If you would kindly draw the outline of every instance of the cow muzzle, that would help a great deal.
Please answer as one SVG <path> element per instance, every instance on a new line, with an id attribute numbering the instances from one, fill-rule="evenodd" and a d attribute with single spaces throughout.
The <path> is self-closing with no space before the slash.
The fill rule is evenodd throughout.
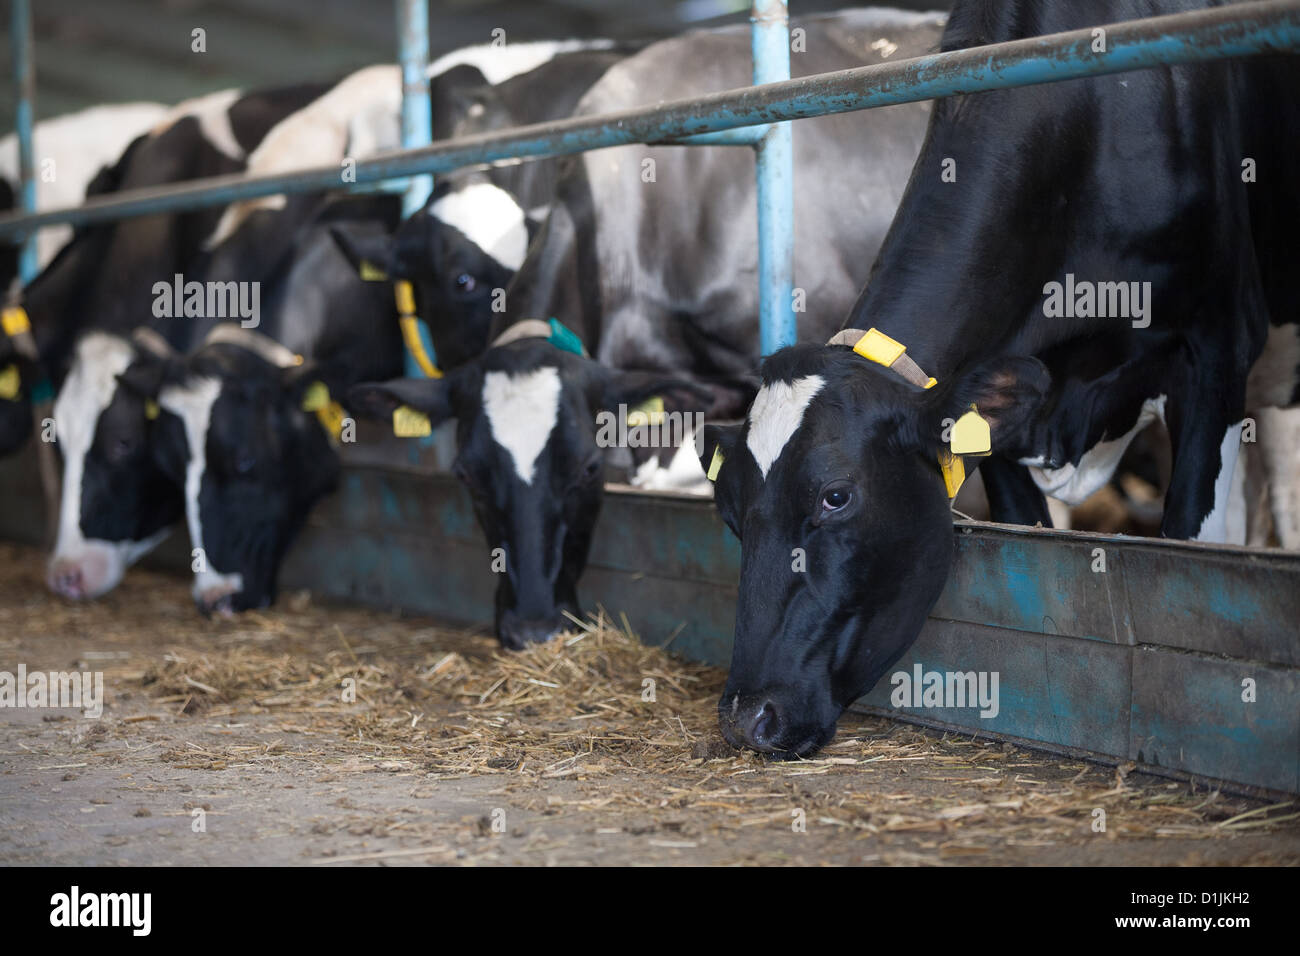
<path id="1" fill-rule="evenodd" d="M 125 572 L 126 562 L 112 545 L 98 545 L 93 542 L 86 542 L 77 551 L 67 554 L 56 554 L 48 564 L 46 582 L 51 591 L 65 598 L 79 600 L 96 598 L 109 591 L 120 582 Z"/>
<path id="2" fill-rule="evenodd" d="M 811 755 L 827 743 L 835 733 L 834 720 L 827 727 L 793 718 L 795 710 L 775 694 L 763 693 L 748 695 L 734 693 L 723 696 L 719 703 L 719 725 L 724 738 L 734 747 L 751 749 L 782 759 L 794 759 Z"/>
<path id="3" fill-rule="evenodd" d="M 199 612 L 205 617 L 218 616 L 230 619 L 242 606 L 240 599 L 243 591 L 243 580 L 240 574 L 220 574 L 208 571 L 197 574 L 192 594 Z"/>
<path id="4" fill-rule="evenodd" d="M 568 628 L 569 622 L 561 614 L 531 619 L 523 617 L 510 609 L 502 613 L 498 630 L 499 639 L 506 648 L 512 650 L 523 650 L 528 644 L 546 642 L 561 633 Z"/>

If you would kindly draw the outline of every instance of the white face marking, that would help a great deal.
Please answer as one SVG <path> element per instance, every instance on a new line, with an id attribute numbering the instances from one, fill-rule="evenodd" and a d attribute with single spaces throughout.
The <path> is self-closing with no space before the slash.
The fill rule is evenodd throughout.
<path id="1" fill-rule="evenodd" d="M 1228 428 L 1221 443 L 1219 458 L 1219 468 L 1214 487 L 1214 505 L 1203 520 L 1200 528 L 1193 540 L 1207 542 L 1245 544 L 1245 520 L 1234 520 L 1231 539 L 1229 535 L 1229 502 L 1233 484 L 1234 473 L 1241 442 L 1243 421 Z"/>
<path id="2" fill-rule="evenodd" d="M 1083 454 L 1078 464 L 1068 464 L 1056 469 L 1040 468 L 1043 458 L 1023 458 L 1020 463 L 1028 466 L 1035 483 L 1043 493 L 1060 500 L 1071 506 L 1076 506 L 1109 482 L 1125 451 L 1136 435 L 1158 418 L 1164 421 L 1166 395 L 1145 401 L 1134 427 L 1118 438 L 1101 442 Z"/>
<path id="3" fill-rule="evenodd" d="M 614 42 L 606 39 L 592 40 L 570 40 L 559 41 L 540 41 L 501 45 L 481 44 L 452 51 L 433 61 L 427 69 L 427 77 L 435 77 L 459 65 L 469 65 L 478 69 L 484 76 L 488 83 L 494 85 L 537 68 L 560 54 L 590 49 L 608 49 Z"/>
<path id="4" fill-rule="evenodd" d="M 757 464 L 764 479 L 789 440 L 800 425 L 807 406 L 814 396 L 824 387 L 825 381 L 821 376 L 812 375 L 797 379 L 790 383 L 778 381 L 761 387 L 750 409 L 747 445 Z"/>
<path id="5" fill-rule="evenodd" d="M 488 372 L 484 378 L 482 397 L 493 439 L 511 455 L 518 476 L 526 484 L 531 484 L 536 460 L 546 445 L 557 421 L 561 385 L 557 368 L 543 367 L 517 376 L 501 372 Z"/>
<path id="6" fill-rule="evenodd" d="M 206 464 L 206 440 L 213 406 L 222 391 L 218 379 L 201 378 L 183 386 L 168 386 L 159 395 L 159 405 L 180 418 L 184 426 L 189 453 L 186 469 L 185 494 L 185 511 L 193 549 L 204 549 L 204 542 L 199 497 Z M 212 557 L 204 552 L 204 564 L 195 574 L 193 593 L 197 600 L 206 592 L 232 593 L 242 590 L 242 574 L 221 574 L 212 566 Z"/>
<path id="7" fill-rule="evenodd" d="M 432 204 L 429 211 L 432 216 L 449 226 L 456 228 L 483 251 L 509 270 L 517 271 L 522 264 L 527 252 L 528 238 L 524 212 L 511 195 L 498 187 L 486 182 L 475 182 L 463 188 L 450 192 Z"/>
<path id="8" fill-rule="evenodd" d="M 79 341 L 71 369 L 58 395 L 54 408 L 56 436 L 64 463 L 56 547 L 50 560 L 51 582 L 57 569 L 76 568 L 80 573 L 85 597 L 97 597 L 116 586 L 129 566 L 160 543 L 168 533 L 164 530 L 144 541 L 108 541 L 85 538 L 81 528 L 82 487 L 86 457 L 92 444 L 100 415 L 110 405 L 118 387 L 117 378 L 129 365 L 134 355 L 132 347 L 123 339 L 103 333 L 90 333 Z"/>

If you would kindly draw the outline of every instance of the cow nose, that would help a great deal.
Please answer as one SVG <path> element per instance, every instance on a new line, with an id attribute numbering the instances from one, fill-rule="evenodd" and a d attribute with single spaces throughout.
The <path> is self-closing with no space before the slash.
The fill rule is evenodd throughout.
<path id="1" fill-rule="evenodd" d="M 505 647 L 512 650 L 522 650 L 530 643 L 545 642 L 559 633 L 564 628 L 558 618 L 532 619 L 524 618 L 512 611 L 507 611 L 502 614 L 499 631 L 499 638 Z"/>
<path id="2" fill-rule="evenodd" d="M 79 564 L 65 560 L 57 560 L 51 564 L 47 576 L 47 585 L 51 591 L 63 597 L 76 600 L 83 599 L 86 595 L 85 581 L 83 571 Z"/>
<path id="3" fill-rule="evenodd" d="M 779 713 L 773 701 L 765 697 L 740 698 L 738 694 L 733 700 L 734 705 L 729 716 L 724 711 L 722 725 L 724 735 L 736 746 L 746 747 L 764 752 L 771 752 L 777 749 L 783 730 Z"/>
<path id="4" fill-rule="evenodd" d="M 201 614 L 206 617 L 216 615 L 225 618 L 230 618 L 234 616 L 234 598 L 237 591 L 224 586 L 205 589 L 196 596 L 196 603 Z"/>

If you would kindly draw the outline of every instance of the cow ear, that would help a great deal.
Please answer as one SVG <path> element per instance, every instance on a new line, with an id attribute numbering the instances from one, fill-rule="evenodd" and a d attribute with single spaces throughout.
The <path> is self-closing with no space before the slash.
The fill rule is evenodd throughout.
<path id="1" fill-rule="evenodd" d="M 395 411 L 404 406 L 426 415 L 432 427 L 454 416 L 453 400 L 453 383 L 450 377 L 437 378 L 400 378 L 384 382 L 356 384 L 347 392 L 347 404 L 357 415 L 392 423 Z"/>
<path id="2" fill-rule="evenodd" d="M 181 366 L 178 361 L 143 352 L 136 356 L 123 372 L 118 375 L 118 382 L 126 389 L 140 398 L 147 400 L 155 400 L 164 385 L 178 381 L 182 376 Z"/>
<path id="3" fill-rule="evenodd" d="M 376 235 L 372 232 L 360 230 L 352 223 L 340 223 L 329 227 L 329 234 L 361 278 L 368 281 L 383 281 L 389 279 L 411 279 L 400 263 L 400 258 L 397 254 L 397 237 L 392 234 Z"/>
<path id="4" fill-rule="evenodd" d="M 935 452 L 947 447 L 955 423 L 974 408 L 978 415 L 988 425 L 991 450 L 1003 455 L 1014 455 L 1028 447 L 1030 427 L 1046 401 L 1051 382 L 1049 372 L 1040 360 L 1030 357 L 999 357 L 978 363 L 961 371 L 946 387 L 942 384 L 934 389 L 935 394 L 927 400 L 925 415 L 911 420 L 914 431 L 907 442 Z"/>
<path id="5" fill-rule="evenodd" d="M 732 423 L 730 424 L 706 424 L 703 431 L 701 444 L 698 450 L 700 454 L 700 463 L 711 480 L 715 480 L 720 472 L 720 466 L 733 455 L 734 447 L 740 433 L 743 423 Z M 719 467 L 715 468 L 715 460 Z"/>

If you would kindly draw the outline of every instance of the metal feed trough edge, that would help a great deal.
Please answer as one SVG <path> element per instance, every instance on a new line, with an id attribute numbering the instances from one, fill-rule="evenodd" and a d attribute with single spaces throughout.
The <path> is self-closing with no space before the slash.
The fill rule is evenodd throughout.
<path id="1" fill-rule="evenodd" d="M 908 719 L 1206 778 L 1273 792 L 1300 793 L 1300 555 L 958 522 L 957 559 L 951 579 L 923 634 L 895 671 L 998 671 L 1005 690 L 997 717 L 981 718 L 975 710 L 893 709 L 885 680 L 863 704 Z M 694 136 L 743 145 L 769 136 L 783 121 L 953 95 L 1224 58 L 1300 50 L 1300 0 L 1274 0 L 1107 25 L 1107 54 L 1093 54 L 1091 29 L 786 81 L 609 115 L 548 123 L 409 149 L 356 163 L 357 186 L 502 160 L 556 156 L 625 144 L 673 142 Z M 351 449 L 340 492 L 317 509 L 284 567 L 283 586 L 377 606 L 399 606 L 468 624 L 491 621 L 492 586 L 485 549 L 463 492 L 450 477 L 360 463 L 363 451 Z M 668 495 L 612 492 L 607 501 L 582 589 L 586 603 L 624 611 L 646 639 L 724 667 L 730 654 L 740 550 L 708 502 Z M 123 193 L 72 209 L 0 217 L 0 241 L 19 241 L 37 228 L 65 221 L 78 225 L 283 193 L 339 188 L 339 169 L 324 167 L 271 176 L 231 176 Z M 30 452 L 0 463 L 0 500 L 38 502 L 37 508 L 0 510 L 0 536 L 40 543 L 44 529 L 34 458 Z M 763 351 L 789 339 L 764 308 Z M 188 554 L 176 535 L 161 562 L 187 571 Z M 780 264 L 763 273 L 769 296 L 780 287 Z M 778 196 L 768 227 L 790 222 Z M 788 230 L 768 236 L 779 258 L 788 244 Z M 1091 571 L 1095 548 L 1106 550 L 1107 571 Z M 1255 702 L 1242 700 L 1245 679 L 1256 682 Z M 420 0 L 401 0 L 406 24 Z"/>
<path id="2" fill-rule="evenodd" d="M 894 708 L 888 677 L 860 703 L 868 709 L 898 718 L 1115 762 L 1136 761 L 1148 769 L 1272 793 L 1300 793 L 1300 646 L 1293 623 L 1300 620 L 1300 554 L 959 521 L 954 527 L 957 555 L 949 580 L 919 640 L 890 672 L 998 672 L 1000 712 L 984 719 L 976 709 Z M 317 506 L 283 566 L 282 590 L 310 589 L 318 598 L 421 613 L 457 624 L 489 626 L 493 618 L 494 575 L 466 493 L 450 475 L 380 464 L 382 447 L 349 447 L 339 491 Z M 681 495 L 610 490 L 579 591 L 585 607 L 621 612 L 647 643 L 669 643 L 674 652 L 722 667 L 729 663 L 739 574 L 740 548 L 708 500 Z M 35 459 L 31 452 L 0 462 L 0 499 L 40 501 Z M 0 511 L 0 538 L 40 543 L 45 521 L 38 508 Z M 180 529 L 150 562 L 184 574 L 190 552 Z M 1255 702 L 1242 700 L 1245 678 L 1255 681 Z M 1097 547 L 1105 551 L 1106 571 L 1093 572 Z"/>

